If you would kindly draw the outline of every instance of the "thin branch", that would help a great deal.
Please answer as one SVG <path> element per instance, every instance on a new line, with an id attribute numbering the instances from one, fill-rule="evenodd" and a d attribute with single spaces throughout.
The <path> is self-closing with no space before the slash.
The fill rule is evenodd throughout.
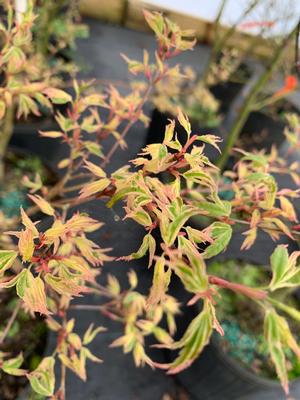
<path id="1" fill-rule="evenodd" d="M 75 304 L 77 305 L 72 305 L 71 304 L 70 309 L 76 310 L 95 311 L 101 311 L 101 307 L 103 307 L 99 305 L 95 305 L 85 304 L 83 305 L 79 304 Z"/>
<path id="2" fill-rule="evenodd" d="M 60 398 L 61 400 L 65 400 L 66 392 L 66 367 L 64 363 L 62 361 L 61 363 L 61 375 L 59 392 Z M 66 329 L 67 323 L 67 319 L 66 314 L 64 314 L 63 319 L 63 329 Z"/>
<path id="3" fill-rule="evenodd" d="M 105 305 L 88 305 L 90 304 L 85 305 L 75 304 L 77 305 L 72 305 L 71 304 L 70 309 L 74 310 L 85 311 L 98 311 L 106 317 L 110 318 L 111 320 L 118 321 L 123 321 L 122 317 L 116 314 L 107 308 L 106 309 Z"/>
<path id="4" fill-rule="evenodd" d="M 10 330 L 12 326 L 15 321 L 19 311 L 20 311 L 21 305 L 21 300 L 19 300 L 7 324 L 0 338 L 0 343 L 1 345 L 4 341 Z"/>
<path id="5" fill-rule="evenodd" d="M 128 122 L 120 136 L 119 140 L 116 141 L 101 164 L 101 168 L 105 167 L 110 161 L 115 152 L 119 147 L 122 142 L 125 138 L 128 132 L 133 125 L 137 122 L 138 118 L 134 117 L 136 118 L 133 118 L 129 121 Z M 153 83 L 155 80 L 154 78 L 149 84 L 147 89 L 145 92 L 144 96 L 135 113 L 136 116 L 140 116 L 139 115 L 150 94 L 153 87 Z"/>
<path id="6" fill-rule="evenodd" d="M 253 299 L 262 300 L 266 298 L 268 294 L 264 291 L 259 289 L 249 287 L 245 285 L 231 282 L 216 276 L 209 276 L 209 283 L 216 285 L 220 287 L 234 291 L 242 294 Z"/>

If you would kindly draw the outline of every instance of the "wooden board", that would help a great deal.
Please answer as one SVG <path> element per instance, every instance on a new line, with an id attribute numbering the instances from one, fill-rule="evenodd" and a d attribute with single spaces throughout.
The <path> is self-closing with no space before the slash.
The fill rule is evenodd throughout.
<path id="1" fill-rule="evenodd" d="M 200 42 L 209 44 L 213 42 L 214 38 L 213 23 L 204 19 L 182 14 L 162 7 L 158 7 L 151 4 L 146 0 L 80 0 L 80 11 L 83 15 L 123 25 L 131 29 L 142 31 L 150 31 L 144 19 L 142 10 L 147 9 L 155 11 L 159 11 L 176 23 L 183 29 L 194 29 L 196 36 Z M 273 47 L 269 40 L 253 36 L 243 32 L 235 32 L 228 42 L 228 45 L 246 52 L 252 46 L 251 53 L 259 58 L 266 59 L 273 55 Z M 222 25 L 220 28 L 221 35 L 225 33 L 228 27 Z M 289 51 L 291 60 L 293 56 L 293 45 Z M 255 40 L 255 45 L 250 44 Z"/>
<path id="2" fill-rule="evenodd" d="M 122 22 L 123 15 L 125 4 L 125 0 L 80 0 L 79 5 L 80 13 L 85 16 L 91 17 L 118 24 Z"/>

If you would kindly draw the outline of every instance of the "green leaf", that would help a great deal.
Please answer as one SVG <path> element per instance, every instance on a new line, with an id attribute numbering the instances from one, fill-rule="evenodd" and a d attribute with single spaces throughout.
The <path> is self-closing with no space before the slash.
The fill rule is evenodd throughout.
<path id="1" fill-rule="evenodd" d="M 162 144 L 160 144 L 158 153 L 158 157 L 159 161 L 164 159 L 167 155 L 168 157 L 168 151 L 166 145 Z"/>
<path id="2" fill-rule="evenodd" d="M 198 168 L 193 168 L 189 170 L 183 174 L 184 178 L 188 181 L 194 182 L 204 186 L 210 187 L 210 188 L 214 189 L 216 185 L 214 181 L 210 175 L 205 172 L 200 168 L 196 167 Z"/>
<path id="3" fill-rule="evenodd" d="M 0 250 L 0 272 L 1 274 L 11 267 L 18 255 L 18 252 L 17 252 L 13 250 Z"/>
<path id="4" fill-rule="evenodd" d="M 189 261 L 189 265 L 186 264 L 181 257 L 174 264 L 174 270 L 181 280 L 185 288 L 188 292 L 197 293 L 206 291 L 208 287 L 208 277 L 206 273 L 206 267 L 202 256 L 194 245 L 187 239 L 183 236 L 178 236 L 178 249 L 187 257 Z"/>
<path id="5" fill-rule="evenodd" d="M 281 341 L 280 327 L 278 323 L 278 317 L 275 311 L 271 309 L 267 311 L 265 316 L 264 327 L 265 337 L 268 345 L 268 349 L 272 360 L 275 366 L 277 374 L 286 393 L 288 393 L 288 378 L 287 373 L 285 356 L 283 348 Z"/>
<path id="6" fill-rule="evenodd" d="M 215 222 L 208 228 L 211 229 L 211 237 L 213 238 L 214 242 L 206 248 L 206 249 L 203 254 L 204 258 L 208 259 L 214 256 L 215 256 L 224 250 L 227 246 L 231 238 L 232 234 L 232 230 L 231 226 L 225 223 L 219 222 Z"/>
<path id="7" fill-rule="evenodd" d="M 47 95 L 54 104 L 64 104 L 72 101 L 72 97 L 67 93 L 64 91 L 60 89 L 52 88 L 48 88 L 43 90 L 43 93 Z"/>
<path id="8" fill-rule="evenodd" d="M 181 210 L 179 215 L 171 222 L 167 228 L 168 236 L 167 234 L 166 243 L 169 247 L 173 244 L 177 237 L 180 231 L 189 218 L 199 213 L 198 209 L 194 207 L 187 206 L 183 206 Z"/>
<path id="9" fill-rule="evenodd" d="M 18 279 L 16 285 L 16 289 L 17 295 L 21 298 L 23 298 L 27 287 L 29 284 L 28 274 L 30 273 L 29 270 L 25 269 L 27 270 L 23 270 Z"/>
<path id="10" fill-rule="evenodd" d="M 103 157 L 103 155 L 102 146 L 100 144 L 90 141 L 84 141 L 84 146 L 90 153 L 95 155 L 99 157 Z"/>
<path id="11" fill-rule="evenodd" d="M 152 330 L 152 332 L 154 336 L 159 342 L 167 345 L 173 342 L 173 340 L 172 338 L 167 331 L 158 326 L 154 326 Z"/>
<path id="12" fill-rule="evenodd" d="M 24 271 L 23 269 L 20 273 L 9 280 L 5 281 L 0 283 L 0 288 L 11 288 L 17 284 L 18 280 L 23 278 L 23 275 L 27 273 L 27 272 L 26 268 Z"/>
<path id="13" fill-rule="evenodd" d="M 118 259 L 120 260 L 124 260 L 129 261 L 135 259 L 139 259 L 145 256 L 148 250 L 149 250 L 149 262 L 148 267 L 150 267 L 152 262 L 153 257 L 155 252 L 156 243 L 155 240 L 151 234 L 150 233 L 146 235 L 145 235 L 143 239 L 142 243 L 138 251 L 133 253 L 128 256 L 122 257 Z"/>
<path id="14" fill-rule="evenodd" d="M 19 97 L 19 102 L 17 114 L 17 118 L 20 118 L 23 114 L 26 119 L 28 115 L 30 113 L 32 113 L 38 116 L 39 114 L 38 106 L 37 105 L 29 96 L 22 94 L 20 94 Z"/>
<path id="15" fill-rule="evenodd" d="M 144 197 L 150 201 L 151 201 L 151 197 L 147 196 L 149 195 L 141 189 L 137 187 L 128 187 L 118 191 L 111 199 L 107 204 L 107 207 L 111 208 L 117 202 L 123 198 L 129 195 L 133 194 L 140 195 L 146 196 Z"/>
<path id="16" fill-rule="evenodd" d="M 181 348 L 179 355 L 171 364 L 166 365 L 168 368 L 168 374 L 175 374 L 189 367 L 196 358 L 197 358 L 209 341 L 213 330 L 213 323 L 214 317 L 212 313 L 212 310 L 207 301 L 205 301 L 203 309 L 199 315 L 193 319 L 182 338 L 178 341 L 166 347 L 173 349 L 177 349 Z"/>
<path id="17" fill-rule="evenodd" d="M 206 213 L 205 215 L 218 218 L 219 217 L 230 216 L 231 210 L 231 203 L 228 201 L 221 201 L 221 199 L 218 203 L 214 203 L 205 201 L 201 201 L 197 203 L 197 207 L 201 210 L 205 211 Z"/>
<path id="18" fill-rule="evenodd" d="M 17 357 L 7 360 L 4 361 L 1 368 L 6 373 L 10 375 L 17 376 L 23 376 L 26 374 L 26 370 L 18 368 L 22 365 L 23 361 L 23 355 L 21 354 L 20 353 Z"/>
<path id="19" fill-rule="evenodd" d="M 47 308 L 47 302 L 44 281 L 38 276 L 34 277 L 31 272 L 27 270 L 26 280 L 23 290 L 24 290 L 22 298 L 25 304 L 31 312 L 38 312 L 45 315 L 49 314 L 49 310 Z M 20 287 L 18 290 L 20 291 Z"/>
<path id="20" fill-rule="evenodd" d="M 126 215 L 126 218 L 130 218 L 134 220 L 139 224 L 144 226 L 147 227 L 151 226 L 152 222 L 152 220 L 148 213 L 141 207 L 140 208 Z"/>
<path id="21" fill-rule="evenodd" d="M 163 17 L 160 13 L 156 12 L 150 12 L 146 10 L 143 11 L 144 15 L 144 16 L 150 28 L 154 31 L 157 36 L 161 36 L 163 33 L 164 25 L 164 21 Z"/>
<path id="22" fill-rule="evenodd" d="M 296 287 L 300 286 L 300 270 L 299 265 L 296 270 L 295 268 L 294 274 L 291 274 L 291 276 L 286 276 L 284 281 L 282 287 Z"/>
<path id="23" fill-rule="evenodd" d="M 300 311 L 277 300 L 269 296 L 268 301 L 271 303 L 277 308 L 282 311 L 284 312 L 297 321 L 300 322 Z"/>
<path id="24" fill-rule="evenodd" d="M 164 139 L 163 143 L 167 145 L 172 141 L 174 134 L 175 124 L 175 120 L 172 120 L 167 126 L 166 124 L 165 131 Z"/>
<path id="25" fill-rule="evenodd" d="M 247 180 L 256 184 L 261 184 L 266 185 L 268 189 L 266 192 L 265 197 L 265 201 L 261 201 L 260 203 L 261 207 L 267 209 L 271 209 L 274 205 L 276 199 L 277 189 L 277 184 L 274 177 L 272 175 L 265 173 L 260 172 L 256 172 L 247 176 Z"/>
<path id="26" fill-rule="evenodd" d="M 100 326 L 94 329 L 94 324 L 91 324 L 85 333 L 83 339 L 83 344 L 86 345 L 90 344 L 95 338 L 99 332 L 100 333 L 106 331 L 106 328 Z"/>
<path id="27" fill-rule="evenodd" d="M 289 268 L 289 257 L 287 249 L 284 245 L 278 245 L 272 254 L 270 259 L 271 263 L 272 275 L 272 279 L 270 285 L 270 289 L 273 290 L 277 289 L 282 280 L 287 272 Z"/>
<path id="28" fill-rule="evenodd" d="M 202 141 L 213 146 L 214 147 L 221 153 L 221 151 L 217 143 L 222 141 L 222 139 L 220 139 L 220 137 L 214 135 L 208 134 L 204 135 L 197 136 L 197 139 Z"/>
<path id="29" fill-rule="evenodd" d="M 253 162 L 254 166 L 257 167 L 265 167 L 268 163 L 268 161 L 265 155 L 256 154 L 243 151 L 242 150 L 242 154 L 246 154 L 240 159 L 244 161 L 249 161 Z"/>
<path id="30" fill-rule="evenodd" d="M 187 115 L 185 115 L 179 108 L 178 112 L 178 116 L 177 117 L 180 124 L 183 127 L 187 134 L 188 139 L 189 139 L 191 132 L 191 125 L 188 119 Z"/>
<path id="31" fill-rule="evenodd" d="M 150 306 L 155 306 L 164 300 L 170 282 L 171 274 L 171 269 L 169 268 L 166 269 L 165 263 L 165 259 L 161 256 L 156 262 L 154 267 L 154 271 L 151 290 L 150 289 L 150 294 L 147 300 L 147 304 Z"/>
<path id="32" fill-rule="evenodd" d="M 41 362 L 37 368 L 32 373 L 28 374 L 28 378 L 31 386 L 34 391 L 39 394 L 43 396 L 52 396 L 54 392 L 55 384 L 55 380 L 54 369 L 55 361 L 54 357 L 45 357 Z"/>
<path id="33" fill-rule="evenodd" d="M 74 128 L 74 124 L 72 120 L 69 118 L 64 117 L 60 112 L 57 112 L 57 114 L 55 117 L 56 120 L 61 129 L 65 132 L 69 132 L 70 131 Z"/>

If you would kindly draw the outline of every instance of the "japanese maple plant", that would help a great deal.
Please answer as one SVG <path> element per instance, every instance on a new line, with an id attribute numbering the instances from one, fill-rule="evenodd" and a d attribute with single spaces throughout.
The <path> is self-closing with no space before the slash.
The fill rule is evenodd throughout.
<path id="1" fill-rule="evenodd" d="M 259 305 L 265 314 L 265 339 L 283 389 L 288 392 L 285 348 L 289 348 L 300 358 L 300 349 L 289 327 L 286 316 L 300 323 L 300 311 L 275 298 L 277 291 L 287 288 L 296 289 L 299 285 L 300 268 L 297 263 L 299 252 L 289 254 L 287 246 L 279 245 L 270 257 L 270 283 L 263 287 L 249 287 L 210 274 L 205 262 L 224 250 L 230 241 L 234 226 L 242 226 L 245 237 L 242 249 L 247 249 L 255 242 L 258 231 L 263 230 L 275 241 L 283 234 L 293 240 L 298 234 L 295 211 L 291 200 L 298 197 L 298 190 L 278 188 L 274 173 L 291 173 L 297 181 L 298 164 L 288 165 L 278 155 L 275 149 L 269 154 L 240 152 L 241 156 L 234 171 L 225 172 L 232 180 L 231 188 L 234 194 L 231 201 L 223 200 L 219 193 L 224 190 L 219 169 L 205 156 L 205 146 L 213 146 L 218 149 L 219 137 L 191 132 L 190 123 L 185 115 L 178 109 L 178 120 L 186 132 L 186 141 L 182 145 L 176 138 L 175 121 L 170 121 L 166 129 L 163 143 L 150 144 L 129 164 L 110 174 L 105 170 L 119 148 L 126 148 L 126 136 L 137 121 L 148 122 L 142 108 L 155 85 L 165 76 L 181 74 L 178 66 L 170 67 L 167 61 L 185 50 L 191 50 L 195 43 L 190 31 L 183 31 L 175 24 L 158 13 L 145 12 L 145 18 L 157 37 L 158 48 L 152 58 L 145 50 L 142 62 L 124 57 L 132 74 L 143 76 L 143 81 L 133 84 L 131 92 L 123 95 L 114 86 L 109 86 L 99 93 L 93 92 L 91 84 L 74 81 L 73 97 L 62 91 L 41 89 L 41 93 L 51 101 L 68 104 L 68 113 L 55 115 L 61 130 L 40 133 L 44 136 L 62 139 L 69 146 L 69 156 L 59 162 L 58 166 L 63 172 L 62 177 L 54 187 L 48 188 L 41 185 L 40 181 L 26 183 L 31 187 L 29 197 L 35 205 L 26 210 L 21 209 L 20 221 L 22 226 L 18 231 L 14 220 L 6 234 L 17 237 L 17 246 L 0 250 L 1 290 L 15 289 L 19 299 L 6 328 L 1 334 L 0 342 L 5 341 L 16 316 L 21 308 L 33 317 L 37 313 L 43 315 L 48 326 L 57 336 L 57 344 L 51 355 L 46 355 L 34 371 L 24 370 L 22 354 L 0 354 L 0 367 L 5 373 L 27 377 L 34 391 L 44 396 L 62 400 L 66 398 L 65 387 L 66 370 L 70 369 L 82 379 L 87 380 L 86 361 L 100 362 L 101 354 L 93 355 L 88 347 L 98 333 L 105 329 L 93 321 L 81 338 L 76 332 L 76 321 L 69 318 L 68 313 L 74 297 L 91 293 L 99 293 L 99 312 L 124 323 L 124 335 L 113 342 L 111 346 L 122 346 L 125 353 L 132 352 L 136 364 L 165 369 L 170 375 L 189 367 L 209 342 L 214 330 L 223 335 L 215 300 L 220 288 L 239 293 Z M 124 202 L 124 218 L 130 218 L 145 229 L 144 237 L 136 252 L 118 259 L 122 263 L 149 255 L 149 267 L 153 274 L 153 281 L 147 296 L 137 291 L 138 277 L 134 271 L 128 272 L 128 287 L 121 289 L 118 280 L 111 274 L 106 285 L 100 285 L 97 281 L 102 265 L 114 259 L 113 250 L 104 248 L 89 239 L 89 234 L 101 228 L 101 214 L 98 221 L 76 210 L 78 205 L 96 199 L 104 202 L 108 208 L 119 202 Z M 176 317 L 180 310 L 179 301 L 167 292 L 173 276 L 178 277 L 191 298 L 187 306 L 198 304 L 198 314 L 191 322 L 180 340 L 175 341 Z M 180 352 L 173 362 L 161 365 L 148 357 L 144 340 L 152 334 L 160 345 Z M 194 215 L 209 217 L 209 224 L 203 228 L 195 228 L 188 223 Z M 43 229 L 33 215 L 36 210 L 50 217 L 51 225 Z M 112 135 L 115 141 L 106 154 L 102 147 L 102 142 Z M 163 172 L 170 176 L 168 183 L 162 183 L 159 176 Z M 55 382 L 54 365 L 61 370 L 59 382 Z M 155 241 L 154 231 L 160 232 L 161 241 Z M 167 328 L 162 324 L 166 317 Z"/>
<path id="2" fill-rule="evenodd" d="M 69 97 L 65 92 L 61 100 L 59 88 L 64 85 L 61 74 L 67 72 L 72 73 L 77 69 L 73 63 L 60 60 L 52 61 L 50 55 L 54 58 L 63 47 L 72 46 L 77 31 L 85 29 L 84 25 L 75 24 L 72 19 L 73 15 L 69 9 L 65 21 L 66 28 L 60 30 L 56 27 L 57 40 L 50 45 L 49 40 L 61 16 L 56 14 L 60 13 L 64 2 L 46 2 L 38 6 L 29 1 L 26 12 L 19 15 L 9 1 L 5 1 L 2 5 L 4 9 L 0 25 L 1 48 L 0 52 L 1 66 L 0 101 L 0 122 L 1 126 L 0 145 L 0 181 L 3 180 L 5 171 L 4 164 L 8 146 L 13 133 L 15 121 L 21 118 L 26 119 L 31 115 L 42 117 L 45 110 L 51 111 L 54 104 L 64 104 Z M 47 46 L 43 47 L 44 42 L 48 43 L 50 50 Z M 74 4 L 71 9 L 76 9 Z M 44 28 L 48 25 L 48 30 Z"/>

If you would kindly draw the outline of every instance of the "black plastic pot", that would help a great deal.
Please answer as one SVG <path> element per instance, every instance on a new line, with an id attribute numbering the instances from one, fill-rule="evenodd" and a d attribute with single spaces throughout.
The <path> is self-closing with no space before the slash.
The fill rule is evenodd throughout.
<path id="1" fill-rule="evenodd" d="M 177 377 L 178 381 L 183 385 L 194 400 L 282 400 L 287 399 L 279 382 L 268 379 L 261 378 L 244 368 L 221 350 L 214 340 L 203 352 L 199 359 L 187 370 L 181 373 Z M 290 383 L 290 399 L 300 399 L 300 380 L 298 379 Z"/>
<path id="2" fill-rule="evenodd" d="M 177 375 L 178 381 L 184 386 L 194 400 L 283 400 L 286 398 L 279 382 L 271 379 L 262 378 L 256 375 L 251 371 L 245 368 L 237 361 L 222 350 L 217 340 L 213 338 L 210 344 L 205 348 L 203 352 L 190 368 Z M 262 233 L 254 246 L 247 251 L 240 252 L 240 246 L 244 237 L 239 233 L 234 233 L 227 250 L 214 259 L 224 260 L 240 260 L 244 262 L 259 265 L 267 265 L 271 253 L 278 243 L 274 243 L 267 235 Z M 290 382 L 291 398 L 300 399 L 300 378 Z M 286 242 L 289 246 L 290 253 L 298 247 L 292 242 Z M 186 326 L 188 322 L 184 320 L 181 325 Z"/>
<path id="3" fill-rule="evenodd" d="M 44 160 L 48 160 L 57 150 L 61 142 L 60 138 L 50 138 L 42 137 L 39 133 L 39 131 L 51 131 L 59 129 L 57 124 L 55 120 L 51 119 L 45 119 L 41 118 L 40 120 L 29 122 L 24 121 L 20 122 L 15 125 L 13 134 L 10 143 L 11 146 L 31 152 L 39 156 Z"/>
<path id="4" fill-rule="evenodd" d="M 66 114 L 69 104 L 66 104 L 57 104 L 53 105 L 53 112 L 43 109 L 40 110 L 40 116 L 35 116 L 31 115 L 26 119 L 15 120 L 14 123 L 13 135 L 10 141 L 10 145 L 34 153 L 47 162 L 56 153 L 58 148 L 61 144 L 61 138 L 51 138 L 43 137 L 38 133 L 41 131 L 60 131 L 61 129 L 53 116 L 58 112 L 64 115 Z"/>
<path id="5" fill-rule="evenodd" d="M 285 139 L 284 132 L 286 125 L 285 121 L 275 116 L 271 115 L 258 111 L 251 113 L 242 130 L 237 146 L 249 151 L 254 149 L 258 150 L 265 149 L 267 152 L 270 151 L 272 146 L 280 147 Z"/>
<path id="6" fill-rule="evenodd" d="M 232 102 L 240 92 L 244 85 L 245 84 L 241 83 L 230 81 L 226 81 L 210 87 L 210 91 L 219 102 L 220 106 L 219 110 L 221 114 L 225 114 L 229 109 Z"/>

